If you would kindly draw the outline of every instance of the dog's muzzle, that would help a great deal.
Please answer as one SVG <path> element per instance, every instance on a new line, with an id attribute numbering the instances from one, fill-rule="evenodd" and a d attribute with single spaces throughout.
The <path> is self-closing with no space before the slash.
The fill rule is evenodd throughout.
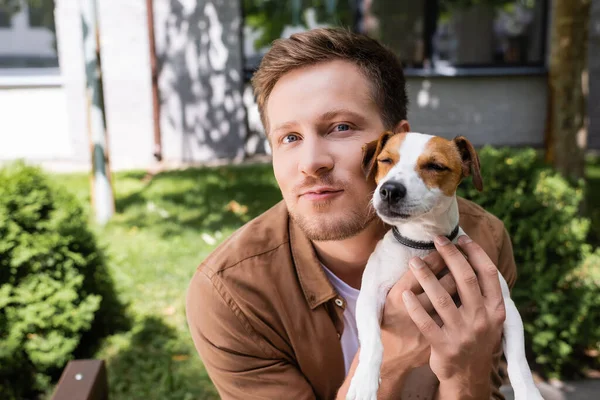
<path id="1" fill-rule="evenodd" d="M 386 203 L 390 206 L 394 206 L 401 202 L 406 195 L 407 191 L 406 187 L 402 183 L 395 181 L 389 181 L 384 183 L 381 187 L 379 191 L 380 196 L 382 201 Z"/>

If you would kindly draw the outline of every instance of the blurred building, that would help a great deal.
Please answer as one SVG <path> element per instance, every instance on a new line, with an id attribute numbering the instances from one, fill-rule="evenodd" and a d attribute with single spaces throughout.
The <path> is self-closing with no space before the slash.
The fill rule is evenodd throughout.
<path id="1" fill-rule="evenodd" d="M 317 26 L 342 25 L 379 39 L 399 54 L 407 69 L 410 102 L 409 119 L 414 130 L 450 137 L 463 133 L 478 145 L 543 146 L 547 108 L 547 67 L 551 0 L 491 0 L 474 2 L 459 0 L 153 0 L 154 31 L 160 101 L 158 124 L 160 129 L 163 159 L 169 163 L 194 163 L 225 159 L 240 159 L 244 156 L 269 152 L 248 81 L 272 40 Z M 24 5 L 19 13 L 11 16 L 0 11 L 0 161 L 21 158 L 56 168 L 88 169 L 90 162 L 81 21 L 78 0 L 54 0 L 53 19 L 44 14 L 52 0 L 44 0 L 44 7 L 32 9 Z M 146 168 L 154 163 L 154 130 L 151 64 L 146 0 L 98 0 L 98 6 L 105 104 L 112 168 Z M 600 149 L 600 2 L 594 2 L 590 27 L 590 120 L 589 147 Z"/>

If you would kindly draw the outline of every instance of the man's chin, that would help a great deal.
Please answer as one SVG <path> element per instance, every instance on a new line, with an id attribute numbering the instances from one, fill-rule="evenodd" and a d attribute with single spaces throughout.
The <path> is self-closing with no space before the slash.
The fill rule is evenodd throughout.
<path id="1" fill-rule="evenodd" d="M 300 199 L 298 206 L 304 211 L 308 213 L 312 212 L 321 214 L 323 213 L 330 212 L 340 207 L 340 203 L 341 198 L 337 197 L 325 200 L 317 201 L 313 201 L 304 199 Z"/>
<path id="2" fill-rule="evenodd" d="M 299 215 L 295 213 L 290 212 L 290 216 L 299 226 L 306 236 L 312 241 L 337 241 L 347 239 L 357 235 L 363 231 L 376 216 L 372 215 L 367 217 L 355 215 L 336 218 L 330 215 L 307 216 L 306 214 Z"/>

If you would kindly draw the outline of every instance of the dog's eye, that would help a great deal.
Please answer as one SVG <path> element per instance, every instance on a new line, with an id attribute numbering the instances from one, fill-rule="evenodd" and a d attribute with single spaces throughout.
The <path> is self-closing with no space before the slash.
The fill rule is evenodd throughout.
<path id="1" fill-rule="evenodd" d="M 392 159 L 390 158 L 384 158 L 382 159 L 378 159 L 378 162 L 384 164 L 392 164 Z"/>
<path id="2" fill-rule="evenodd" d="M 449 168 L 441 164 L 431 162 L 431 163 L 426 164 L 425 168 L 429 170 L 438 171 L 445 171 L 450 170 Z"/>

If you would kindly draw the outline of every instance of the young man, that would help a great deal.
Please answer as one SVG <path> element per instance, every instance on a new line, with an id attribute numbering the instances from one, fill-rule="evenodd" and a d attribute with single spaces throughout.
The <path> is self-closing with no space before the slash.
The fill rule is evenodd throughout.
<path id="1" fill-rule="evenodd" d="M 345 396 L 357 362 L 359 349 L 354 309 L 363 270 L 372 251 L 386 229 L 368 204 L 375 184 L 366 180 L 361 170 L 362 145 L 378 138 L 383 130 L 408 131 L 406 87 L 402 67 L 392 53 L 372 39 L 340 29 L 318 29 L 275 42 L 252 79 L 262 120 L 272 148 L 274 173 L 284 200 L 234 233 L 199 266 L 189 286 L 186 311 L 193 340 L 211 378 L 223 399 L 331 399 Z M 501 326 L 492 322 L 490 307 L 472 305 L 468 299 L 461 299 L 460 320 L 452 321 L 456 333 L 442 350 L 429 344 L 422 334 L 428 324 L 415 325 L 401 296 L 404 290 L 412 290 L 425 309 L 434 316 L 432 304 L 418 284 L 426 280 L 453 295 L 458 287 L 450 274 L 430 280 L 447 265 L 461 267 L 478 294 L 480 286 L 498 284 L 498 279 L 488 275 L 475 278 L 471 267 L 494 263 L 512 288 L 516 275 L 511 243 L 502 222 L 472 203 L 459 198 L 460 224 L 472 240 L 462 237 L 460 244 L 471 265 L 454 245 L 440 241 L 434 254 L 425 259 L 425 268 L 412 269 L 394 286 L 387 298 L 382 325 L 384 352 L 379 399 L 503 399 L 498 390 Z"/>

